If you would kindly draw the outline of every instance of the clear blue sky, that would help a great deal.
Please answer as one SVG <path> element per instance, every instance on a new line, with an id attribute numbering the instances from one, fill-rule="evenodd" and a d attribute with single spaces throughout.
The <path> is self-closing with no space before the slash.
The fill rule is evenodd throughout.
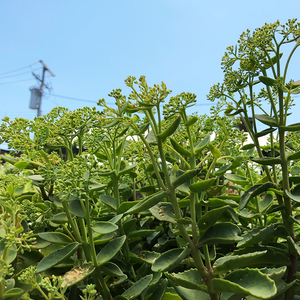
<path id="1" fill-rule="evenodd" d="M 124 84 L 124 79 L 130 75 L 135 76 L 146 75 L 149 84 L 165 82 L 175 95 L 181 92 L 192 92 L 198 95 L 198 105 L 193 108 L 201 113 L 209 114 L 210 102 L 206 100 L 206 95 L 212 85 L 223 80 L 223 74 L 219 64 L 227 46 L 236 44 L 240 34 L 248 28 L 252 30 L 265 24 L 279 20 L 283 23 L 292 18 L 297 18 L 300 23 L 300 0 L 273 1 L 265 0 L 241 1 L 151 0 L 108 1 L 94 0 L 85 1 L 69 0 L 61 1 L 15 0 L 0 2 L 1 45 L 0 50 L 0 74 L 24 67 L 42 59 L 56 77 L 47 78 L 46 83 L 53 88 L 51 94 L 96 101 L 103 97 L 112 102 L 107 95 L 112 89 L 121 88 L 126 94 L 129 90 Z M 38 111 L 29 109 L 30 87 L 37 86 L 37 82 L 29 72 L 42 66 L 38 63 L 20 71 L 0 76 L 0 119 L 7 115 L 11 118 L 22 117 L 33 119 Z M 45 114 L 58 105 L 74 109 L 88 105 L 93 107 L 93 103 L 83 102 L 45 95 L 42 105 L 42 113 Z M 292 61 L 293 67 L 289 74 L 291 79 L 300 80 L 300 49 Z M 294 114 L 290 123 L 300 122 L 294 109 Z M 23 72 L 27 74 L 9 77 Z M 41 74 L 41 68 L 34 73 Z M 22 82 L 6 83 L 30 79 Z M 296 111 L 300 108 L 297 104 Z"/>

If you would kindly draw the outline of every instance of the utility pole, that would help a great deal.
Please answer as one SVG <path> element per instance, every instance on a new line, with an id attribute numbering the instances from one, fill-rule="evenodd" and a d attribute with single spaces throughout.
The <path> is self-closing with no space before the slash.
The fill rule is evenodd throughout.
<path id="1" fill-rule="evenodd" d="M 41 82 L 40 91 L 40 98 L 37 105 L 37 115 L 38 117 L 41 116 L 41 105 L 43 93 L 44 85 L 49 91 L 49 87 L 44 83 L 45 76 L 45 72 L 48 71 L 53 77 L 55 76 L 45 64 L 41 59 L 40 62 L 43 66 L 43 68 L 42 79 L 41 79 L 34 73 L 32 73 L 35 78 Z"/>

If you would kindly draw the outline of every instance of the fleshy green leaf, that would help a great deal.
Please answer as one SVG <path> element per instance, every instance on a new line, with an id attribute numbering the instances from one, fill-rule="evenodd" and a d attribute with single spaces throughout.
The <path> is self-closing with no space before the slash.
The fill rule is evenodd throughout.
<path id="1" fill-rule="evenodd" d="M 70 287 L 71 286 L 79 282 L 88 277 L 94 272 L 95 268 L 90 266 L 87 264 L 85 264 L 85 265 L 77 267 L 67 272 L 63 277 L 62 288 L 66 286 Z"/>
<path id="2" fill-rule="evenodd" d="M 288 155 L 287 159 L 288 161 L 295 160 L 299 160 L 300 158 L 300 151 L 296 152 L 292 154 Z"/>
<path id="3" fill-rule="evenodd" d="M 296 195 L 294 195 L 287 190 L 286 189 L 286 193 L 289 198 L 297 202 L 300 202 L 300 196 Z"/>
<path id="4" fill-rule="evenodd" d="M 138 255 L 131 253 L 131 260 L 134 261 L 141 263 L 153 264 L 153 263 L 160 255 L 159 253 L 152 251 L 142 251 L 138 253 Z"/>
<path id="5" fill-rule="evenodd" d="M 68 222 L 67 216 L 65 212 L 61 212 L 63 213 L 59 213 L 53 216 L 54 217 L 50 220 L 53 222 L 57 224 L 63 224 L 67 222 Z"/>
<path id="6" fill-rule="evenodd" d="M 239 241 L 243 239 L 238 235 L 241 233 L 239 227 L 231 223 L 224 222 L 226 223 L 218 223 L 209 228 L 200 238 L 199 241 L 199 245 L 212 244 L 230 244 L 238 242 Z"/>
<path id="7" fill-rule="evenodd" d="M 40 237 L 44 240 L 51 243 L 64 244 L 68 244 L 72 242 L 72 239 L 68 236 L 62 233 L 58 232 L 41 232 L 43 233 L 38 233 L 39 237 Z"/>
<path id="8" fill-rule="evenodd" d="M 211 178 L 211 179 L 200 181 L 197 182 L 190 185 L 189 187 L 192 192 L 196 193 L 200 193 L 205 191 L 209 189 L 212 185 L 215 182 L 216 178 Z"/>
<path id="9" fill-rule="evenodd" d="M 164 191 L 163 192 L 159 192 L 148 197 L 141 201 L 125 212 L 127 214 L 134 214 L 148 209 L 152 207 L 165 198 L 168 194 L 168 192 Z"/>
<path id="10" fill-rule="evenodd" d="M 211 152 L 214 157 L 214 158 L 218 158 L 221 157 L 221 153 L 216 147 L 211 144 L 208 145 L 208 146 Z"/>
<path id="11" fill-rule="evenodd" d="M 170 273 L 172 274 L 165 273 L 169 280 L 173 281 L 175 285 L 184 287 L 189 289 L 193 289 L 202 291 L 206 291 L 206 286 L 202 284 L 202 278 L 198 270 L 196 269 L 190 269 L 181 273 Z"/>
<path id="12" fill-rule="evenodd" d="M 107 234 L 115 231 L 119 228 L 118 227 L 117 225 L 107 221 L 97 221 L 92 227 L 93 230 L 98 233 L 103 234 Z"/>
<path id="13" fill-rule="evenodd" d="M 259 80 L 263 83 L 268 86 L 275 86 L 276 81 L 273 79 L 266 76 L 259 76 Z"/>
<path id="14" fill-rule="evenodd" d="M 289 249 L 294 255 L 299 256 L 300 256 L 300 248 L 290 236 L 288 236 L 287 239 L 288 244 L 289 248 Z"/>
<path id="15" fill-rule="evenodd" d="M 252 158 L 251 160 L 256 163 L 263 165 L 269 165 L 271 166 L 277 164 L 279 164 L 283 161 L 280 158 L 276 157 L 265 157 L 261 158 Z"/>
<path id="16" fill-rule="evenodd" d="M 255 137 L 258 138 L 269 134 L 270 133 L 274 132 L 276 129 L 277 128 L 269 128 L 267 129 L 266 129 L 260 132 L 254 134 Z"/>
<path id="17" fill-rule="evenodd" d="M 69 201 L 69 209 L 71 213 L 79 217 L 84 218 L 85 216 L 84 209 L 83 211 L 82 205 L 80 201 L 81 200 L 71 200 L 73 201 Z"/>
<path id="18" fill-rule="evenodd" d="M 148 287 L 152 280 L 153 276 L 154 275 L 150 274 L 148 275 L 147 275 L 136 282 L 123 293 L 122 296 L 128 299 L 132 299 L 138 296 L 139 295 Z"/>
<path id="19" fill-rule="evenodd" d="M 44 179 L 41 175 L 35 174 L 37 175 L 31 175 L 27 177 L 28 179 L 36 181 L 44 181 Z"/>
<path id="20" fill-rule="evenodd" d="M 167 299 L 171 300 L 171 297 L 170 299 L 164 296 L 166 295 L 165 290 L 166 290 L 168 283 L 168 281 L 165 277 L 159 284 L 158 286 L 152 295 L 147 299 L 150 300 L 161 300 L 163 299 L 167 300 Z M 179 300 L 177 297 L 176 300 Z M 176 296 L 180 297 L 177 295 L 176 295 Z M 175 300 L 175 299 L 176 298 L 172 299 Z"/>
<path id="21" fill-rule="evenodd" d="M 294 123 L 296 124 L 292 124 L 287 126 L 280 126 L 280 130 L 281 129 L 285 131 L 299 131 L 300 129 L 300 123 Z"/>
<path id="22" fill-rule="evenodd" d="M 73 255 L 77 249 L 78 249 L 81 244 L 75 242 L 70 244 L 69 244 L 63 248 L 51 253 L 47 256 L 45 257 L 38 263 L 36 271 L 38 273 L 42 272 L 58 264 L 65 259 L 68 258 Z"/>
<path id="23" fill-rule="evenodd" d="M 97 257 L 98 265 L 102 265 L 106 263 L 117 254 L 122 247 L 126 239 L 126 236 L 124 235 L 119 237 L 118 237 L 106 244 L 102 250 L 98 253 Z"/>
<path id="24" fill-rule="evenodd" d="M 247 232 L 246 234 L 242 235 L 242 240 L 239 241 L 237 245 L 237 247 L 247 247 L 252 245 L 256 245 L 260 242 L 273 236 L 275 231 L 274 228 L 274 224 L 272 224 L 266 227 L 257 227 L 252 230 Z"/>
<path id="25" fill-rule="evenodd" d="M 209 294 L 206 293 L 198 290 L 183 288 L 185 287 L 175 286 L 174 287 L 174 288 L 178 295 L 184 300 L 209 300 L 211 299 L 209 295 Z"/>
<path id="26" fill-rule="evenodd" d="M 128 166 L 121 170 L 120 170 L 119 174 L 120 176 L 130 172 L 131 171 L 137 166 L 137 163 L 135 163 L 133 164 Z"/>
<path id="27" fill-rule="evenodd" d="M 242 255 L 235 255 L 225 256 L 220 258 L 216 260 L 213 266 L 214 270 L 214 274 L 217 274 L 223 272 L 227 272 L 230 270 L 239 269 L 245 267 L 247 267 L 252 260 L 256 260 L 259 257 L 267 253 L 267 251 L 263 251 L 259 252 L 254 252 Z"/>
<path id="28" fill-rule="evenodd" d="M 20 299 L 18 298 L 22 296 L 20 295 L 23 295 L 26 291 L 20 288 L 14 288 L 10 289 L 4 293 L 3 298 L 4 299 L 14 298 L 15 299 Z"/>
<path id="29" fill-rule="evenodd" d="M 277 125 L 276 120 L 272 117 L 265 115 L 259 115 L 255 114 L 255 118 L 257 119 L 264 124 L 272 127 L 277 127 Z"/>
<path id="30" fill-rule="evenodd" d="M 205 231 L 217 222 L 225 211 L 226 211 L 229 206 L 228 205 L 220 208 L 216 208 L 208 211 L 202 216 L 198 222 L 198 226 L 201 232 L 203 232 Z"/>
<path id="31" fill-rule="evenodd" d="M 238 207 L 238 203 L 236 201 L 229 199 L 228 199 L 211 198 L 207 201 L 203 201 L 203 205 L 207 206 L 218 207 L 226 205 L 229 205 L 231 207 Z"/>
<path id="32" fill-rule="evenodd" d="M 124 276 L 124 274 L 122 270 L 115 264 L 111 262 L 108 262 L 101 266 L 101 270 L 107 275 L 114 277 L 120 277 Z"/>
<path id="33" fill-rule="evenodd" d="M 141 202 L 141 200 L 137 200 L 135 201 L 126 201 L 122 202 L 117 211 L 119 213 L 117 214 L 122 214 L 133 207 L 134 206 Z"/>
<path id="34" fill-rule="evenodd" d="M 244 185 L 248 184 L 248 178 L 245 177 L 240 175 L 234 174 L 225 174 L 224 177 L 230 181 L 237 184 Z"/>
<path id="35" fill-rule="evenodd" d="M 196 155 L 198 154 L 206 147 L 210 140 L 210 136 L 208 134 L 204 139 L 196 143 L 194 147 L 194 154 Z"/>
<path id="36" fill-rule="evenodd" d="M 180 264 L 183 259 L 190 253 L 190 249 L 188 248 L 183 249 L 175 248 L 176 249 L 172 249 L 165 252 L 159 257 L 153 263 L 151 268 L 153 272 L 164 272 L 170 270 L 171 270 Z"/>
<path id="37" fill-rule="evenodd" d="M 267 189 L 271 188 L 275 188 L 275 186 L 273 183 L 269 182 L 262 184 L 258 184 L 251 187 L 242 195 L 239 205 L 239 209 L 241 210 L 246 207 L 246 206 L 251 199 L 266 191 Z"/>
<path id="38" fill-rule="evenodd" d="M 239 293 L 243 294 L 251 295 L 258 298 L 265 299 L 275 295 L 277 291 L 274 281 L 267 276 L 256 269 L 250 269 L 248 268 L 243 270 L 239 270 L 232 272 L 223 279 L 215 278 L 212 280 L 214 289 L 220 292 Z"/>
<path id="39" fill-rule="evenodd" d="M 156 205 L 151 208 L 150 209 L 151 214 L 159 220 L 162 221 L 170 222 L 171 223 L 176 224 L 175 217 L 175 215 L 173 211 L 173 207 L 170 203 L 166 202 L 163 202 Z"/>
<path id="40" fill-rule="evenodd" d="M 130 239 L 139 237 L 143 237 L 155 232 L 157 232 L 153 229 L 144 230 L 138 229 L 140 230 L 135 230 L 128 233 L 130 234 L 127 234 L 127 238 Z"/>

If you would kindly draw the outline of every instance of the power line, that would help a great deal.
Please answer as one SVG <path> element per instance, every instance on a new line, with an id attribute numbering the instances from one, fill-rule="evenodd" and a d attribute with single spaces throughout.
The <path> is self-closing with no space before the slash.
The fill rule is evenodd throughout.
<path id="1" fill-rule="evenodd" d="M 20 68 L 10 71 L 6 72 L 0 74 L 0 76 L 11 73 L 24 69 L 32 66 L 38 63 L 39 62 L 34 62 L 36 63 L 33 63 L 27 66 Z"/>
<path id="2" fill-rule="evenodd" d="M 6 82 L 0 83 L 0 85 L 10 84 L 15 83 L 26 81 L 30 81 L 35 79 L 33 78 L 29 78 L 31 79 L 27 79 L 15 81 Z"/>
<path id="3" fill-rule="evenodd" d="M 58 98 L 63 98 L 71 100 L 79 101 L 84 102 L 97 103 L 98 101 L 89 100 L 85 99 L 76 98 L 65 96 L 55 94 L 49 93 L 44 93 L 51 96 L 60 97 Z M 114 103 L 109 103 L 112 104 Z"/>
<path id="4" fill-rule="evenodd" d="M 48 93 L 44 93 L 50 96 L 54 96 L 56 97 L 63 98 L 71 100 L 79 101 L 83 102 L 98 103 L 98 101 L 89 100 L 85 99 L 76 98 L 65 96 L 54 94 Z M 195 106 L 209 106 L 214 105 L 209 103 L 210 104 L 195 104 Z M 113 105 L 115 105 L 115 103 L 110 102 L 106 102 L 106 104 Z"/>
<path id="5" fill-rule="evenodd" d="M 11 75 L 3 77 L 0 75 L 0 80 L 13 77 L 18 76 L 25 74 L 30 73 L 34 71 L 36 71 L 42 68 L 42 67 L 28 71 L 20 73 L 13 75 Z"/>

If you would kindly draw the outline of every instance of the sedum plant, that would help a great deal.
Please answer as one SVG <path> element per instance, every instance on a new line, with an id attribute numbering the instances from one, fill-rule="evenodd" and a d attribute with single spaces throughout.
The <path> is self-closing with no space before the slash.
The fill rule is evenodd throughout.
<path id="1" fill-rule="evenodd" d="M 242 34 L 236 47 L 229 47 L 222 61 L 225 81 L 212 87 L 208 96 L 210 100 L 220 99 L 210 116 L 188 115 L 187 110 L 196 103 L 196 94 L 182 93 L 167 100 L 171 93 L 164 84 L 149 86 L 144 76 L 126 78 L 125 83 L 132 91 L 127 98 L 120 89 L 113 90 L 108 96 L 115 98 L 116 108 L 107 107 L 105 99 L 98 100 L 103 111 L 87 108 L 70 111 L 64 108 L 56 108 L 48 114 L 33 121 L 4 118 L 0 128 L 2 141 L 23 154 L 19 157 L 1 156 L 11 167 L 3 177 L 0 187 L 2 209 L 0 235 L 0 299 L 31 299 L 176 300 L 210 299 L 214 300 L 255 299 L 298 299 L 300 295 L 298 283 L 299 229 L 299 124 L 287 124 L 288 115 L 293 103 L 292 96 L 300 92 L 300 82 L 287 79 L 287 70 L 300 40 L 299 24 L 291 19 L 286 25 L 266 24 L 252 34 L 248 31 Z M 239 121 L 234 116 L 240 116 L 254 142 L 246 145 L 246 136 L 236 128 Z M 285 62 L 281 49 L 288 45 L 295 45 Z M 268 146 L 260 146 L 259 137 L 270 134 Z M 261 104 L 261 100 L 268 100 L 270 113 Z M 258 122 L 265 124 L 268 128 L 258 132 Z"/>

